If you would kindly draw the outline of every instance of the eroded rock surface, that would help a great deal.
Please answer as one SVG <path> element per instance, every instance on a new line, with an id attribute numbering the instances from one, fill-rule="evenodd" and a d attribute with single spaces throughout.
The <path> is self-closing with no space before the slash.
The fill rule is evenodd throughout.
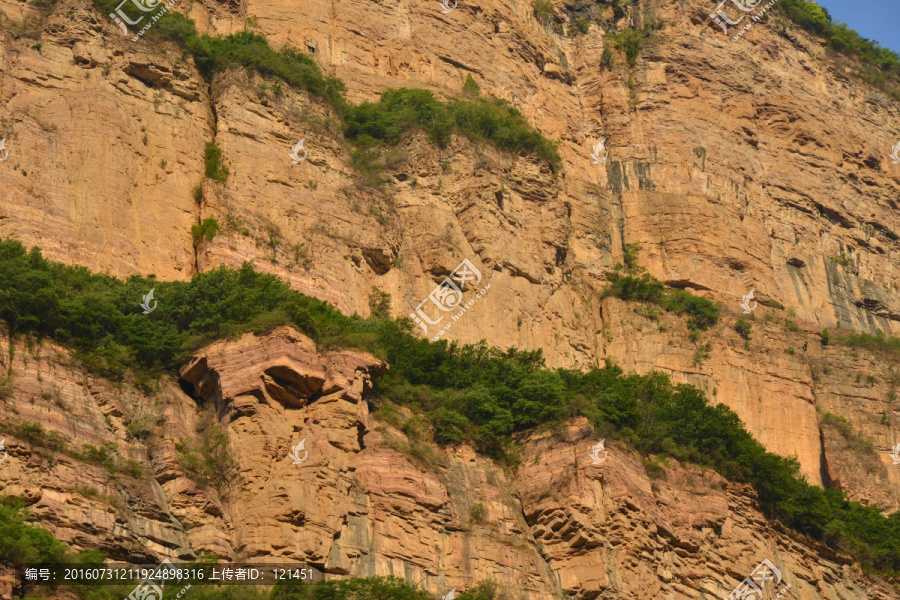
<path id="1" fill-rule="evenodd" d="M 285 326 L 263 335 L 218 342 L 196 353 L 182 370 L 182 387 L 169 383 L 149 397 L 129 385 L 116 386 L 84 376 L 62 350 L 47 343 L 0 354 L 0 367 L 12 376 L 2 428 L 10 458 L 0 463 L 0 494 L 23 495 L 37 522 L 74 547 L 100 548 L 119 560 L 188 559 L 208 551 L 233 561 L 305 562 L 332 575 L 400 575 L 438 592 L 493 578 L 514 596 L 534 600 L 574 594 L 575 598 L 723 597 L 765 557 L 775 562 L 796 599 L 898 598 L 890 589 L 864 578 L 851 560 L 794 533 L 771 526 L 760 513 L 751 487 L 728 483 L 711 471 L 670 461 L 661 480 L 648 478 L 640 456 L 611 443 L 605 462 L 594 466 L 588 452 L 596 441 L 582 418 L 555 431 L 522 438 L 522 465 L 514 475 L 466 448 L 414 452 L 406 435 L 370 411 L 368 395 L 373 381 L 388 366 L 368 354 L 350 351 L 320 352 L 310 339 Z M 237 468 L 223 485 L 201 484 L 186 473 L 180 453 L 202 436 L 208 420 L 227 432 L 227 451 Z M 87 445 L 110 444 L 121 458 L 129 457 L 145 469 L 143 478 L 109 470 L 75 456 Z M 21 438 L 19 425 L 38 421 L 62 440 L 56 448 Z M 302 439 L 303 450 L 291 453 Z"/>

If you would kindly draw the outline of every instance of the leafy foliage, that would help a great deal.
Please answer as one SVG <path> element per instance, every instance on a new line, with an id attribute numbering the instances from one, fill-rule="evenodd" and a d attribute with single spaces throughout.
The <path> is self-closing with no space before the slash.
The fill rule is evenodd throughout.
<path id="1" fill-rule="evenodd" d="M 345 136 L 361 149 L 397 144 L 405 133 L 417 129 L 425 131 L 439 147 L 447 147 L 452 133 L 459 133 L 473 140 L 487 141 L 500 148 L 512 151 L 524 150 L 536 153 L 557 168 L 561 163 L 556 144 L 530 128 L 518 110 L 504 100 L 493 98 L 456 99 L 445 103 L 438 101 L 429 90 L 401 88 L 385 90 L 378 102 L 365 102 L 357 106 L 348 105 L 345 109 Z"/>
<path id="2" fill-rule="evenodd" d="M 842 23 L 835 23 L 827 9 L 810 0 L 780 0 L 779 5 L 780 9 L 785 15 L 804 29 L 822 37 L 827 41 L 828 47 L 837 52 L 855 57 L 862 63 L 863 69 L 862 75 L 865 80 L 886 90 L 896 98 L 900 98 L 900 55 L 893 51 L 882 47 L 875 42 L 862 37 Z"/>
<path id="3" fill-rule="evenodd" d="M 26 525 L 26 520 L 28 514 L 22 503 L 17 498 L 3 497 L 0 500 L 0 562 L 14 566 L 44 562 L 61 562 L 67 550 L 66 546 L 54 538 L 51 533 L 39 527 Z"/>
<path id="4" fill-rule="evenodd" d="M 859 347 L 874 351 L 897 355 L 900 355 L 900 337 L 894 336 L 886 336 L 882 331 L 875 335 L 866 333 L 857 333 L 844 337 L 839 338 L 840 343 L 852 347 Z"/>
<path id="5" fill-rule="evenodd" d="M 208 241 L 212 241 L 218 232 L 219 226 L 217 220 L 213 218 L 206 218 L 198 225 L 193 225 L 191 229 L 193 245 L 196 249 L 204 240 Z"/>
<path id="6" fill-rule="evenodd" d="M 213 142 L 207 142 L 205 146 L 204 158 L 205 160 L 205 176 L 219 182 L 225 182 L 230 172 L 228 168 L 221 162 L 222 152 L 220 148 Z"/>
<path id="7" fill-rule="evenodd" d="M 299 581 L 284 579 L 279 580 L 273 589 L 271 596 L 271 600 L 432 600 L 431 596 L 423 590 L 414 587 L 402 579 L 394 577 L 371 577 L 328 581 L 315 585 L 309 585 Z"/>
<path id="8" fill-rule="evenodd" d="M 615 34 L 613 38 L 615 48 L 624 53 L 625 53 L 628 66 L 632 68 L 636 66 L 638 57 L 644 46 L 648 43 L 650 34 L 654 28 L 645 26 L 643 29 L 627 28 Z"/>
<path id="9" fill-rule="evenodd" d="M 231 67 L 241 66 L 253 72 L 276 78 L 328 101 L 345 122 L 345 136 L 363 150 L 377 143 L 395 145 L 402 134 L 414 128 L 423 129 L 442 147 L 446 147 L 451 132 L 458 132 L 472 139 L 483 140 L 511 151 L 528 150 L 546 159 L 556 168 L 562 163 L 555 144 L 529 127 L 518 110 L 499 98 L 477 99 L 478 85 L 468 77 L 462 92 L 473 100 L 454 100 L 448 103 L 440 103 L 426 90 L 386 90 L 379 102 L 354 105 L 343 96 L 347 86 L 338 78 L 324 75 L 313 59 L 293 47 L 285 46 L 279 51 L 274 50 L 263 35 L 245 31 L 223 37 L 199 35 L 193 22 L 177 12 L 167 11 L 146 33 L 153 37 L 172 40 L 193 58 L 199 70 L 207 79 Z M 206 175 L 218 181 L 225 181 L 229 169 L 220 163 L 222 153 L 214 143 L 208 143 L 206 149 Z M 93 0 L 105 15 L 113 12 L 119 4 L 114 0 Z M 132 20 L 140 16 L 136 7 L 126 3 L 123 10 L 130 11 Z"/>
<path id="10" fill-rule="evenodd" d="M 229 435 L 227 430 L 216 422 L 210 409 L 206 409 L 203 414 L 200 425 L 200 431 L 196 440 L 187 440 L 176 444 L 180 464 L 186 473 L 201 486 L 211 486 L 221 493 L 227 492 L 231 486 L 239 482 L 240 478 L 238 464 L 228 447 Z"/>
<path id="11" fill-rule="evenodd" d="M 808 484 L 800 475 L 796 461 L 768 453 L 744 428 L 736 414 L 722 404 L 712 406 L 697 387 L 673 384 L 665 374 L 626 375 L 613 364 L 587 371 L 545 368 L 542 353 L 489 347 L 486 343 L 463 345 L 414 337 L 410 321 L 345 316 L 326 303 L 298 294 L 274 276 L 258 273 L 248 264 L 237 270 L 223 267 L 197 275 L 189 282 L 161 282 L 136 276 L 124 281 L 44 260 L 37 248 L 27 251 L 18 242 L 0 239 L 0 315 L 14 331 L 51 337 L 75 346 L 88 368 L 120 374 L 109 366 L 176 371 L 187 351 L 215 338 L 271 328 L 274 324 L 291 323 L 324 347 L 350 346 L 368 350 L 388 361 L 392 368 L 375 382 L 378 399 L 406 406 L 429 419 L 434 440 L 442 445 L 470 442 L 482 453 L 515 463 L 515 448 L 510 434 L 582 414 L 601 430 L 627 442 L 645 454 L 662 455 L 711 467 L 730 480 L 752 483 L 765 515 L 851 554 L 867 568 L 888 572 L 900 571 L 900 512 L 885 518 L 878 510 L 848 501 L 840 490 L 825 490 Z M 715 322 L 719 308 L 703 299 L 689 300 L 690 293 L 673 295 L 659 283 L 638 273 L 636 248 L 625 256 L 632 272 L 617 275 L 639 281 L 611 281 L 625 296 L 659 302 L 669 310 L 684 310 L 699 328 Z M 341 594 L 371 594 L 367 598 L 382 598 L 394 583 L 358 583 L 334 582 Z M 141 314 L 138 301 L 150 286 L 156 287 L 160 308 L 149 315 Z M 430 428 L 412 418 L 402 426 L 411 438 L 422 437 Z M 307 598 L 290 594 L 327 593 L 276 588 L 281 598 Z M 221 468 L 202 465 L 200 450 L 184 448 L 198 457 L 197 469 Z M 398 590 L 399 597 L 416 598 L 415 591 Z M 214 431 L 209 448 L 218 448 Z"/>
<path id="12" fill-rule="evenodd" d="M 478 97 L 480 94 L 480 87 L 474 79 L 471 74 L 467 74 L 467 76 L 462 89 L 463 95 L 467 97 L 474 98 Z"/>
<path id="13" fill-rule="evenodd" d="M 649 303 L 658 305 L 671 312 L 688 316 L 688 326 L 693 330 L 705 330 L 716 323 L 720 315 L 720 306 L 705 298 L 696 296 L 685 290 L 670 290 L 660 281 L 648 273 L 637 262 L 638 244 L 630 244 L 626 246 L 624 256 L 625 266 L 618 265 L 607 275 L 610 285 L 604 292 L 604 296 L 615 296 L 623 300 Z"/>
<path id="14" fill-rule="evenodd" d="M 532 7 L 535 18 L 541 23 L 544 24 L 548 23 L 554 11 L 554 6 L 551 0 L 533 0 Z"/>

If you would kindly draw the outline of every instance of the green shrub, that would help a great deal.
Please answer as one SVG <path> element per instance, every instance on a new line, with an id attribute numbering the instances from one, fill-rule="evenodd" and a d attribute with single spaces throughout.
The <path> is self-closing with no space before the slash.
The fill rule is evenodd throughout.
<path id="1" fill-rule="evenodd" d="M 212 241 L 217 234 L 219 227 L 217 220 L 213 218 L 206 218 L 198 225 L 194 225 L 191 227 L 192 239 L 194 248 L 198 248 L 203 241 Z"/>
<path id="2" fill-rule="evenodd" d="M 821 335 L 821 341 L 822 345 L 827 345 L 829 344 L 831 340 L 831 336 L 827 328 L 823 328 Z"/>
<path id="3" fill-rule="evenodd" d="M 759 304 L 771 308 L 779 309 L 780 310 L 784 310 L 785 307 L 780 302 L 773 300 L 768 300 L 764 301 L 760 301 Z"/>
<path id="4" fill-rule="evenodd" d="M 830 426 L 837 430 L 845 440 L 850 448 L 870 455 L 875 455 L 876 451 L 873 441 L 869 438 L 865 437 L 854 429 L 852 423 L 843 417 L 830 413 L 824 413 L 821 418 L 822 425 Z"/>
<path id="5" fill-rule="evenodd" d="M 601 57 L 600 63 L 601 67 L 607 69 L 611 69 L 614 63 L 613 54 L 611 48 L 608 43 L 605 43 Z"/>
<path id="6" fill-rule="evenodd" d="M 688 323 L 691 327 L 702 330 L 708 329 L 717 322 L 720 314 L 720 307 L 715 303 L 700 296 L 696 296 L 685 290 L 670 290 L 663 307 L 669 311 L 688 316 Z"/>
<path id="7" fill-rule="evenodd" d="M 650 479 L 666 479 L 666 472 L 662 465 L 657 462 L 651 457 L 647 457 L 643 459 L 645 471 Z"/>
<path id="8" fill-rule="evenodd" d="M 208 409 L 203 413 L 199 427 L 199 434 L 196 438 L 182 441 L 176 445 L 180 464 L 185 473 L 201 486 L 211 486 L 221 494 L 227 493 L 232 486 L 240 482 L 239 466 L 229 448 L 229 432 L 215 420 L 213 410 Z"/>
<path id="9" fill-rule="evenodd" d="M 487 517 L 487 511 L 485 507 L 482 503 L 476 503 L 471 506 L 470 512 L 470 516 L 472 520 L 476 523 L 481 524 L 485 524 Z"/>
<path id="10" fill-rule="evenodd" d="M 752 326 L 746 319 L 740 318 L 735 324 L 735 330 L 745 339 L 749 339 L 751 334 Z"/>
<path id="11" fill-rule="evenodd" d="M 785 317 L 784 324 L 786 329 L 791 332 L 799 332 L 800 328 L 797 323 L 786 318 Z"/>
<path id="12" fill-rule="evenodd" d="M 857 333 L 844 337 L 837 338 L 839 342 L 850 347 L 864 348 L 871 351 L 884 353 L 894 355 L 900 355 L 900 337 L 892 336 L 887 336 L 879 330 L 878 334 L 861 333 Z"/>
<path id="13" fill-rule="evenodd" d="M 391 306 L 391 295 L 380 290 L 376 287 L 372 286 L 369 298 L 369 304 L 370 314 L 372 318 L 381 319 L 386 319 L 390 318 Z"/>
<path id="14" fill-rule="evenodd" d="M 549 22 L 554 10 L 554 6 L 552 0 L 533 0 L 532 7 L 534 16 L 540 23 L 545 24 Z"/>
<path id="15" fill-rule="evenodd" d="M 885 572 L 900 570 L 900 548 L 897 544 L 900 513 L 885 518 L 878 510 L 848 500 L 840 490 L 823 490 L 802 480 L 796 461 L 766 452 L 728 407 L 710 404 L 703 392 L 688 384 L 675 385 L 665 374 L 626 375 L 612 363 L 586 371 L 546 368 L 541 351 L 500 350 L 484 343 L 464 345 L 416 337 L 410 320 L 370 319 L 344 315 L 328 304 L 295 292 L 275 276 L 257 273 L 248 263 L 238 270 L 222 267 L 196 275 L 189 281 L 162 282 L 135 276 L 125 281 L 44 260 L 37 248 L 27 251 L 17 242 L 0 239 L 0 315 L 13 331 L 44 336 L 71 345 L 90 370 L 104 366 L 108 360 L 153 373 L 164 370 L 174 377 L 187 352 L 218 337 L 251 330 L 253 322 L 272 314 L 288 321 L 323 347 L 352 346 L 384 358 L 392 368 L 376 380 L 375 395 L 417 411 L 431 420 L 434 440 L 440 444 L 472 443 L 479 452 L 515 464 L 514 433 L 582 414 L 596 427 L 632 445 L 644 455 L 665 455 L 713 468 L 729 480 L 753 484 L 764 515 L 852 554 L 865 568 Z M 178 447 L 184 469 L 211 484 L 238 480 L 225 432 L 210 417 L 210 425 Z M 169 308 L 151 319 L 138 307 L 141 296 L 154 286 Z M 709 322 L 714 312 L 701 303 L 697 323 Z M 408 427 L 424 437 L 427 426 Z M 96 460 L 104 461 L 102 448 L 92 452 Z M 674 306 L 691 306 L 680 297 Z M 431 448 L 422 441 L 421 453 Z"/>
<path id="16" fill-rule="evenodd" d="M 580 16 L 575 16 L 574 23 L 570 26 L 569 33 L 571 37 L 575 37 L 579 35 L 586 35 L 589 31 L 590 25 L 590 21 Z"/>
<path id="17" fill-rule="evenodd" d="M 464 96 L 471 98 L 477 98 L 480 94 L 480 87 L 474 79 L 471 74 L 467 74 L 462 90 Z"/>
<path id="18" fill-rule="evenodd" d="M 827 10 L 811 0 L 782 0 L 778 5 L 781 12 L 804 29 L 824 38 L 832 50 L 858 59 L 862 66 L 862 78 L 868 82 L 881 87 L 896 98 L 900 98 L 898 83 L 900 79 L 900 55 L 893 51 L 880 47 L 877 43 L 864 38 L 843 24 L 835 23 Z"/>
<path id="19" fill-rule="evenodd" d="M 433 600 L 432 596 L 424 590 L 419 589 L 402 579 L 394 577 L 369 577 L 326 581 L 315 585 L 310 585 L 303 581 L 288 579 L 280 579 L 272 589 L 271 600 Z"/>
<path id="20" fill-rule="evenodd" d="M 220 148 L 213 142 L 207 142 L 205 146 L 205 171 L 206 177 L 219 182 L 225 182 L 230 173 L 228 168 L 221 162 L 222 152 Z"/>
<path id="21" fill-rule="evenodd" d="M 556 169 L 562 163 L 556 144 L 528 127 L 520 112 L 504 100 L 479 98 L 471 100 L 452 100 L 446 103 L 439 102 L 430 91 L 402 88 L 385 90 L 378 102 L 366 102 L 356 106 L 346 106 L 344 136 L 356 145 L 360 151 L 380 145 L 394 145 L 408 132 L 417 129 L 424 131 L 439 147 L 447 147 L 452 133 L 459 133 L 475 141 L 487 141 L 500 148 L 515 152 L 526 150 L 545 158 Z"/>
<path id="22" fill-rule="evenodd" d="M 637 60 L 641 50 L 649 40 L 649 36 L 652 31 L 652 27 L 646 26 L 641 29 L 627 28 L 617 33 L 613 36 L 614 46 L 626 55 L 627 64 L 632 68 L 636 66 Z"/>
<path id="23" fill-rule="evenodd" d="M 84 445 L 81 454 L 82 459 L 87 462 L 101 466 L 111 471 L 116 468 L 118 454 L 114 444 L 110 443 L 99 447 L 90 444 Z"/>
<path id="24" fill-rule="evenodd" d="M 624 257 L 625 266 L 619 264 L 607 275 L 610 285 L 602 292 L 601 297 L 615 296 L 623 300 L 644 302 L 658 305 L 670 312 L 688 316 L 688 327 L 693 330 L 705 330 L 716 323 L 720 315 L 720 306 L 709 300 L 681 289 L 668 290 L 663 283 L 648 273 L 638 262 L 638 252 L 641 247 L 637 244 L 629 244 L 624 247 Z"/>
<path id="25" fill-rule="evenodd" d="M 39 527 L 31 526 L 26 523 L 28 512 L 19 498 L 4 496 L 0 498 L 0 562 L 10 565 L 18 566 L 43 562 L 61 562 L 66 552 L 66 546 L 54 538 L 51 533 Z"/>

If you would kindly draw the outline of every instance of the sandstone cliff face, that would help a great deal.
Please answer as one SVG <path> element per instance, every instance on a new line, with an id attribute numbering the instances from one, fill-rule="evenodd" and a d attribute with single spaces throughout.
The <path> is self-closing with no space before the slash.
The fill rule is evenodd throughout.
<path id="1" fill-rule="evenodd" d="M 667 370 L 678 379 L 703 384 L 737 412 L 770 450 L 797 456 L 810 480 L 821 482 L 821 440 L 812 409 L 838 412 L 875 440 L 882 454 L 899 437 L 890 420 L 900 418 L 878 371 L 875 387 L 844 385 L 836 397 L 871 397 L 854 405 L 827 401 L 810 381 L 819 355 L 715 353 L 700 372 L 692 365 L 693 347 L 660 347 L 663 337 L 622 324 L 617 311 L 596 298 L 625 243 L 642 243 L 640 259 L 654 275 L 676 287 L 687 287 L 733 307 L 752 286 L 761 300 L 779 301 L 808 332 L 838 326 L 867 331 L 900 332 L 896 282 L 900 167 L 889 164 L 888 149 L 900 135 L 897 104 L 846 75 L 815 39 L 773 23 L 760 24 L 735 43 L 707 24 L 705 2 L 657 0 L 633 11 L 618 25 L 664 22 L 632 69 L 618 53 L 611 68 L 602 66 L 603 32 L 594 24 L 585 36 L 560 37 L 535 21 L 529 4 L 462 5 L 448 15 L 431 5 L 351 3 L 340 6 L 264 3 L 192 4 L 187 12 L 203 31 L 225 34 L 250 25 L 274 42 L 297 45 L 347 82 L 351 100 L 374 99 L 386 86 L 425 86 L 443 97 L 457 93 L 466 75 L 473 74 L 485 93 L 508 99 L 548 136 L 559 140 L 565 169 L 557 176 L 531 156 L 512 156 L 459 138 L 442 151 L 417 135 L 403 143 L 388 170 L 395 180 L 384 194 L 359 183 L 333 115 L 319 102 L 289 88 L 280 98 L 241 70 L 221 75 L 209 87 L 174 47 L 121 39 L 112 23 L 85 0 L 63 0 L 50 10 L 3 0 L 0 124 L 11 157 L 0 167 L 0 234 L 43 246 L 46 256 L 123 276 L 151 272 L 162 278 L 187 278 L 195 271 L 248 260 L 287 279 L 295 289 L 365 315 L 372 285 L 391 293 L 393 314 L 406 315 L 465 257 L 472 261 L 491 285 L 490 292 L 447 333 L 446 338 L 544 350 L 551 366 L 590 366 L 612 356 L 627 368 Z M 216 140 L 232 173 L 227 183 L 203 182 L 203 143 Z M 212 216 L 224 227 L 216 240 L 193 249 L 189 226 Z M 611 156 L 603 165 L 590 164 L 590 146 L 606 136 Z M 837 354 L 829 367 L 849 381 L 861 367 Z M 293 166 L 286 152 L 303 137 L 309 158 Z M 766 345 L 780 344 L 780 333 L 766 333 Z"/>
<path id="2" fill-rule="evenodd" d="M 360 184 L 336 122 L 326 106 L 292 89 L 279 98 L 242 70 L 224 73 L 208 85 L 174 47 L 129 42 L 86 0 L 61 0 L 49 10 L 14 0 L 0 0 L 0 132 L 11 155 L 0 166 L 0 234 L 42 246 L 47 257 L 123 276 L 139 272 L 175 280 L 223 264 L 247 261 L 283 277 L 297 290 L 365 315 L 372 285 L 391 294 L 393 314 L 406 315 L 465 257 L 480 269 L 491 290 L 445 337 L 542 350 L 552 366 L 590 366 L 610 357 L 627 370 L 663 370 L 732 407 L 767 449 L 797 458 L 810 482 L 843 487 L 851 497 L 892 510 L 900 508 L 900 472 L 885 453 L 897 440 L 896 365 L 883 357 L 819 343 L 821 327 L 900 333 L 900 306 L 897 302 L 899 165 L 891 165 L 886 152 L 900 137 L 900 107 L 858 81 L 813 38 L 772 22 L 758 24 L 736 43 L 707 24 L 708 3 L 700 0 L 653 0 L 619 23 L 664 22 L 632 69 L 617 52 L 612 68 L 602 67 L 603 32 L 594 24 L 586 36 L 562 38 L 534 20 L 529 2 L 466 4 L 445 15 L 436 3 L 194 3 L 184 9 L 203 32 L 232 33 L 250 25 L 278 46 L 286 42 L 312 53 L 324 68 L 343 78 L 353 101 L 372 100 L 388 86 L 426 87 L 444 98 L 456 94 L 469 73 L 487 94 L 508 99 L 548 136 L 559 140 L 565 169 L 556 176 L 535 157 L 511 155 L 458 138 L 442 151 L 418 135 L 405 141 L 388 171 L 395 179 L 384 193 Z M 168 466 L 163 483 L 122 482 L 147 513 L 128 528 L 87 538 L 85 522 L 131 522 L 99 499 L 59 496 L 43 516 L 66 539 L 133 558 L 150 551 L 256 551 L 250 538 L 228 532 L 235 517 L 177 476 L 174 441 L 148 455 Z M 14 361 L 15 407 L 24 418 L 71 435 L 80 444 L 117 443 L 123 455 L 144 450 L 120 426 L 147 407 L 191 430 L 197 418 L 193 403 L 171 384 L 154 399 L 89 378 L 70 367 L 61 350 L 45 347 L 46 360 Z M 700 361 L 681 321 L 666 315 L 653 322 L 615 299 L 598 300 L 606 275 L 629 243 L 642 243 L 640 261 L 659 279 L 725 303 L 723 322 L 699 340 L 710 344 L 709 357 Z M 237 376 L 206 362 L 193 368 L 236 377 L 234 406 L 269 397 L 273 403 L 237 419 L 248 426 L 298 438 L 308 417 L 275 427 L 275 414 L 314 409 L 276 374 Z M 52 481 L 42 481 L 44 467 L 32 466 L 33 484 L 15 483 L 9 492 L 49 498 L 85 468 L 60 455 Z M 877 445 L 878 457 L 860 457 L 820 421 L 826 411 L 843 416 Z M 750 288 L 791 311 L 758 308 L 748 344 L 732 330 L 740 299 Z M 203 144 L 215 139 L 232 173 L 225 184 L 203 181 Z M 218 238 L 194 250 L 189 227 L 210 216 L 223 226 Z M 593 165 L 587 152 L 603 136 L 612 152 L 605 164 Z M 356 542 L 357 546 L 407 543 L 398 531 Z M 303 137 L 310 154 L 294 166 L 286 152 Z M 58 391 L 78 413 L 36 398 Z M 86 485 L 110 491 L 99 466 Z M 296 362 L 345 369 L 301 352 Z M 211 398 L 220 411 L 242 412 L 222 399 Z M 799 322 L 800 332 L 784 328 L 784 318 Z"/>
<path id="3" fill-rule="evenodd" d="M 148 398 L 126 384 L 117 388 L 88 378 L 69 366 L 65 353 L 47 344 L 0 355 L 0 366 L 12 373 L 13 385 L 3 426 L 10 458 L 0 463 L 0 494 L 24 494 L 37 520 L 63 540 L 80 547 L 103 548 L 115 558 L 150 561 L 164 557 L 187 559 L 202 552 L 214 552 L 227 559 L 282 562 L 302 561 L 332 575 L 399 575 L 442 594 L 492 577 L 512 596 L 533 600 L 574 594 L 575 598 L 722 598 L 765 557 L 773 561 L 798 600 L 829 599 L 898 598 L 890 589 L 867 580 L 849 560 L 792 533 L 772 529 L 758 511 L 752 488 L 728 483 L 711 471 L 670 462 L 664 480 L 648 478 L 640 456 L 612 444 L 603 464 L 593 465 L 588 451 L 596 441 L 583 419 L 556 430 L 522 439 L 522 466 L 514 476 L 465 448 L 437 454 L 429 466 L 408 454 L 405 435 L 370 412 L 366 394 L 385 363 L 355 351 L 321 353 L 310 340 L 287 327 L 266 335 L 216 343 L 197 353 L 184 370 L 185 387 L 195 389 L 200 404 L 173 385 Z M 229 432 L 229 451 L 238 465 L 237 477 L 223 488 L 199 485 L 182 470 L 175 445 L 195 438 L 206 409 Z M 137 479 L 79 462 L 62 452 L 42 449 L 16 437 L 13 427 L 24 421 L 38 421 L 62 436 L 67 450 L 106 443 L 145 466 L 147 477 Z M 152 433 L 135 439 L 135 423 L 152 416 Z M 289 450 L 302 438 L 306 448 L 295 465 Z M 50 374 L 58 388 L 45 395 Z"/>

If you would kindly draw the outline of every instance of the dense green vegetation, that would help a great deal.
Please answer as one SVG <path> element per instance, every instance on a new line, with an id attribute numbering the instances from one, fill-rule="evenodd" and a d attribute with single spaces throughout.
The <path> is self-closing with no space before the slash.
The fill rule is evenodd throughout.
<path id="1" fill-rule="evenodd" d="M 778 4 L 779 10 L 804 29 L 822 37 L 827 41 L 828 47 L 838 52 L 858 58 L 863 66 L 862 76 L 867 81 L 885 89 L 900 99 L 900 55 L 893 51 L 879 46 L 877 43 L 864 38 L 844 24 L 838 24 L 834 22 L 828 10 L 811 0 L 781 0 Z"/>
<path id="2" fill-rule="evenodd" d="M 65 545 L 55 539 L 51 533 L 39 527 L 27 525 L 25 521 L 28 515 L 22 503 L 18 499 L 7 497 L 0 497 L 0 564 L 18 566 L 42 562 L 61 562 L 65 556 L 67 549 Z"/>
<path id="3" fill-rule="evenodd" d="M 208 218 L 203 220 L 200 224 L 192 225 L 191 229 L 193 246 L 197 248 L 204 240 L 208 241 L 212 241 L 218 232 L 219 226 L 217 220 L 213 218 Z"/>
<path id="4" fill-rule="evenodd" d="M 640 247 L 636 244 L 628 244 L 625 249 L 624 256 L 625 264 L 616 265 L 608 277 L 610 284 L 605 293 L 626 300 L 655 304 L 671 312 L 688 316 L 688 327 L 694 332 L 707 329 L 716 323 L 720 315 L 720 307 L 708 299 L 692 294 L 686 290 L 669 289 L 660 281 L 648 273 L 637 262 L 637 253 Z"/>
<path id="5" fill-rule="evenodd" d="M 325 347 L 348 346 L 366 349 L 386 359 L 392 368 L 376 382 L 379 401 L 405 405 L 425 417 L 438 444 L 473 443 L 480 452 L 515 465 L 514 433 L 576 415 L 585 415 L 605 437 L 622 439 L 646 454 L 665 455 L 711 467 L 731 480 L 752 483 L 765 515 L 850 553 L 868 568 L 888 572 L 900 570 L 900 513 L 885 519 L 878 511 L 847 500 L 842 493 L 811 486 L 799 476 L 796 461 L 765 452 L 728 407 L 710 405 L 702 392 L 689 385 L 674 385 L 664 374 L 626 375 L 613 364 L 587 372 L 546 369 L 540 352 L 502 351 L 484 344 L 466 345 L 416 338 L 409 321 L 345 316 L 326 303 L 298 294 L 274 276 L 257 273 L 249 264 L 237 270 L 222 267 L 196 276 L 189 282 L 163 282 L 134 276 L 125 281 L 46 261 L 37 249 L 26 251 L 18 242 L 0 240 L 0 314 L 14 333 L 48 337 L 73 345 L 86 367 L 112 377 L 122 377 L 127 369 L 174 373 L 188 350 L 212 339 L 250 330 L 261 331 L 290 322 Z M 698 329 L 715 321 L 717 308 L 677 295 L 675 300 L 667 300 L 669 293 L 642 275 L 621 274 L 642 281 L 637 289 L 621 284 L 624 295 L 683 309 Z M 156 287 L 159 308 L 148 315 L 142 314 L 138 302 L 150 287 Z M 626 263 L 632 273 L 638 272 L 635 246 L 626 250 Z"/>
<path id="6" fill-rule="evenodd" d="M 847 346 L 864 348 L 873 351 L 881 352 L 896 355 L 900 355 L 900 337 L 892 336 L 886 336 L 882 331 L 876 335 L 865 333 L 856 333 L 846 336 L 840 337 L 839 342 Z"/>
<path id="7" fill-rule="evenodd" d="M 228 168 L 222 162 L 222 150 L 213 142 L 207 142 L 204 149 L 205 173 L 207 177 L 219 182 L 225 182 L 230 172 Z"/>
<path id="8" fill-rule="evenodd" d="M 345 112 L 345 136 L 363 150 L 378 144 L 396 145 L 403 134 L 415 129 L 424 130 L 437 145 L 447 147 L 452 133 L 462 134 L 470 139 L 487 141 L 502 149 L 513 151 L 525 150 L 539 155 L 556 167 L 560 164 L 560 158 L 555 144 L 527 126 L 520 112 L 506 101 L 495 98 L 487 99 L 474 97 L 470 100 L 455 99 L 445 103 L 438 101 L 431 91 L 401 88 L 385 90 L 378 102 L 367 102 L 354 107 L 348 106 Z"/>
<path id="9" fill-rule="evenodd" d="M 327 100 L 343 120 L 345 137 L 361 151 L 380 145 L 396 145 L 402 135 L 417 128 L 426 131 L 434 142 L 445 148 L 452 133 L 464 135 L 474 141 L 485 141 L 505 150 L 534 152 L 558 168 L 561 162 L 555 144 L 530 127 L 519 111 L 504 100 L 478 98 L 478 87 L 470 75 L 462 92 L 469 100 L 456 99 L 440 103 L 430 91 L 409 89 L 386 90 L 379 101 L 354 105 L 344 98 L 345 86 L 339 78 L 324 75 L 313 58 L 287 45 L 279 51 L 274 50 L 263 36 L 247 31 L 219 38 L 198 34 L 193 22 L 177 12 L 168 11 L 146 32 L 145 37 L 175 41 L 194 61 L 201 73 L 208 78 L 235 65 L 279 80 Z M 206 144 L 206 176 L 224 182 L 229 170 L 220 163 L 221 151 L 213 144 Z M 118 3 L 114 0 L 94 0 L 104 14 L 112 13 Z M 137 8 L 127 3 L 124 8 L 133 11 L 132 20 L 140 16 Z"/>

